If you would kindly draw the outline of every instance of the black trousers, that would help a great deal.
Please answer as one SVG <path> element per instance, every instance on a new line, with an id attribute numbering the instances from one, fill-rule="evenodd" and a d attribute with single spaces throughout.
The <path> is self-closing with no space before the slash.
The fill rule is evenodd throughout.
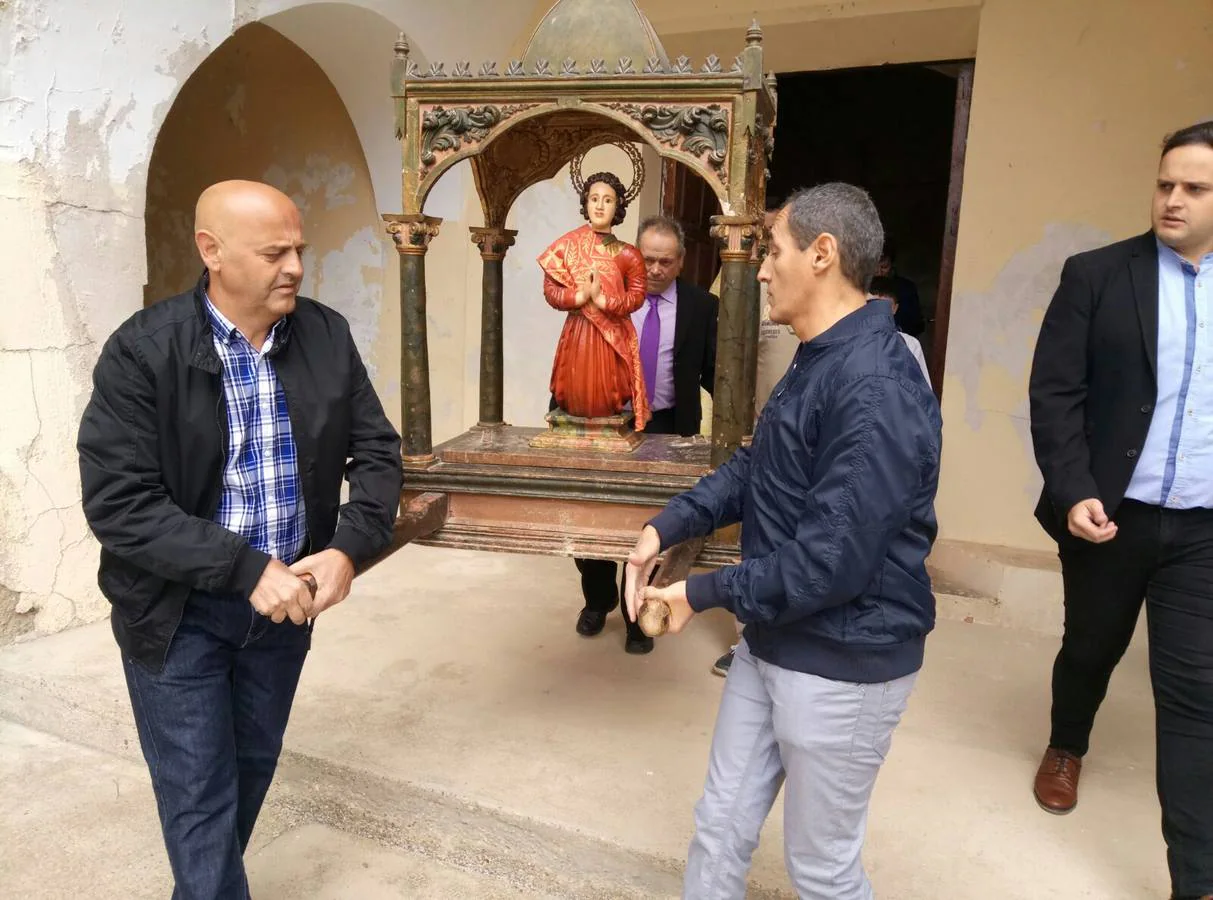
<path id="1" fill-rule="evenodd" d="M 619 565 L 615 561 L 577 558 L 575 563 L 580 574 L 585 608 L 596 611 L 608 613 L 622 604 L 624 584 Z M 674 434 L 674 408 L 655 410 L 645 430 L 646 434 Z M 624 611 L 624 617 L 629 637 L 644 637 L 639 625 L 630 621 Z"/>
<path id="2" fill-rule="evenodd" d="M 1175 897 L 1196 897 L 1213 892 L 1213 712 L 1213 510 L 1170 510 L 1126 500 L 1116 513 L 1117 537 L 1102 546 L 1068 537 L 1060 546 L 1065 598 L 1065 626 L 1062 646 L 1054 665 L 1051 745 L 1082 756 L 1087 751 L 1091 727 L 1113 670 L 1129 644 L 1144 599 L 1147 608 L 1150 670 L 1156 712 L 1157 788 L 1163 815 L 1163 829 Z"/>

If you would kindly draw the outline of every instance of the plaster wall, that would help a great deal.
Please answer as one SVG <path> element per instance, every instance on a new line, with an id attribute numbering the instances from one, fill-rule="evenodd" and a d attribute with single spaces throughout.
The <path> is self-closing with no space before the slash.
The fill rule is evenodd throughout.
<path id="1" fill-rule="evenodd" d="M 1149 205 L 1163 134 L 1213 115 L 1213 3 L 1165 0 L 1150 4 L 1121 0 L 1057 3 L 1050 0 L 987 0 L 982 9 L 944 386 L 944 456 L 937 510 L 943 537 L 1012 547 L 1050 549 L 1052 545 L 1031 516 L 1041 484 L 1031 451 L 1026 383 L 1039 326 L 1067 255 L 1148 230 Z"/>

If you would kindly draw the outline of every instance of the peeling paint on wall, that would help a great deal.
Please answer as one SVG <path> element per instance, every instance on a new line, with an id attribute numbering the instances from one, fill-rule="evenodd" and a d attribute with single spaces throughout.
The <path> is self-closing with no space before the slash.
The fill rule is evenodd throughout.
<path id="1" fill-rule="evenodd" d="M 981 374 L 990 366 L 1001 368 L 1013 382 L 1026 384 L 1040 323 L 1057 285 L 1063 263 L 1071 255 L 1109 243 L 1112 239 L 1106 232 L 1084 225 L 1051 224 L 1045 227 L 1043 240 L 1013 255 L 998 275 L 989 291 L 960 293 L 954 298 L 947 353 L 948 375 L 962 380 L 966 394 L 965 423 L 974 431 L 981 429 L 986 410 L 981 403 Z M 1027 392 L 1013 397 L 1003 411 L 1027 420 Z"/>
<path id="2" fill-rule="evenodd" d="M 181 9 L 150 3 L 133 15 L 128 4 L 102 0 L 63 16 L 46 0 L 8 2 L 0 21 L 0 54 L 7 59 L 0 76 L 0 263 L 6 277 L 0 328 L 0 416 L 6 425 L 0 431 L 0 643 L 23 634 L 46 633 L 100 617 L 108 608 L 95 586 L 97 551 L 80 509 L 75 436 L 99 342 L 138 306 L 145 269 L 142 222 L 144 177 L 153 139 L 171 100 L 194 66 L 230 28 L 230 7 L 216 0 L 203 0 Z"/>
<path id="3" fill-rule="evenodd" d="M 326 253 L 317 263 L 315 298 L 343 314 L 350 323 L 351 332 L 373 383 L 379 381 L 379 367 L 373 355 L 373 348 L 379 331 L 382 308 L 384 269 L 384 244 L 375 228 L 368 226 L 353 234 L 343 247 Z"/>

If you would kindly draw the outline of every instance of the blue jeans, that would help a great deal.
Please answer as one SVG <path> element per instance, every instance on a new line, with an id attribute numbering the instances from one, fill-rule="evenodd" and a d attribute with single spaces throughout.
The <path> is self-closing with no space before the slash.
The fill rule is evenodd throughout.
<path id="1" fill-rule="evenodd" d="M 249 895 L 242 857 L 276 767 L 296 687 L 311 640 L 310 626 L 270 622 L 241 597 L 195 593 L 188 604 L 159 674 L 125 658 L 124 667 L 142 750 L 149 768 L 168 855 L 175 881 L 174 900 L 239 900 Z"/>

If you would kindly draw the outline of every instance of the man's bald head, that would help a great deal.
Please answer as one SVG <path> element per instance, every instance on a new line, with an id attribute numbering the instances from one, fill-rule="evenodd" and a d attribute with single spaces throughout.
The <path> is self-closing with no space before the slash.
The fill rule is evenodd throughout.
<path id="1" fill-rule="evenodd" d="M 293 201 L 285 194 L 272 186 L 258 182 L 239 180 L 230 180 L 217 183 L 204 190 L 197 201 L 195 213 L 195 232 L 208 231 L 221 237 L 251 220 L 299 216 L 298 210 Z"/>
<path id="2" fill-rule="evenodd" d="M 300 211 L 287 195 L 268 185 L 251 181 L 233 180 L 214 184 L 202 193 L 196 205 L 195 228 L 196 245 L 210 275 L 212 299 L 224 314 L 249 337 L 263 336 L 277 320 L 293 311 L 297 291 L 303 274 L 302 255 L 304 248 Z"/>

